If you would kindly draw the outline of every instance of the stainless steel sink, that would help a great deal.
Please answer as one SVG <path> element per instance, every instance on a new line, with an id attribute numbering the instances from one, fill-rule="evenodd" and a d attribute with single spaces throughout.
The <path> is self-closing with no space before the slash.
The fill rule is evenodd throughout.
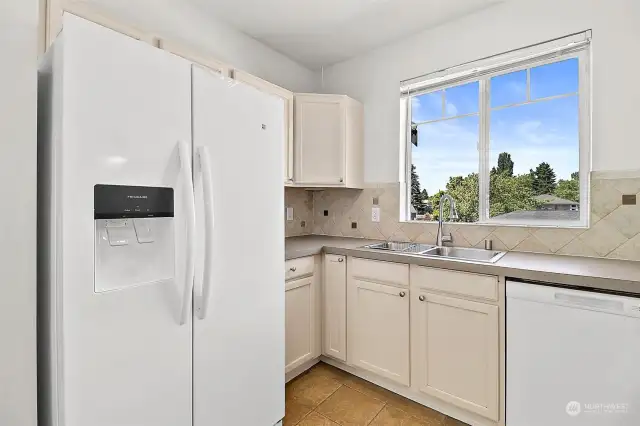
<path id="1" fill-rule="evenodd" d="M 494 263 L 502 257 L 506 253 L 504 252 L 470 248 L 444 247 L 435 247 L 421 253 L 422 255 L 432 257 L 479 262 Z"/>
<path id="2" fill-rule="evenodd" d="M 401 242 L 381 242 L 383 243 L 378 243 L 364 246 L 363 248 L 396 252 L 403 253 L 420 253 L 426 251 L 435 247 L 436 246 L 431 245 L 415 243 Z"/>

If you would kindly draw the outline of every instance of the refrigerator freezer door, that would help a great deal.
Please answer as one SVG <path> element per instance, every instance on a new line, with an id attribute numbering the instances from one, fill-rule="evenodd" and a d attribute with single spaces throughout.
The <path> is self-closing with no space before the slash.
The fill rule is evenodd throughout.
<path id="1" fill-rule="evenodd" d="M 192 421 L 192 331 L 190 315 L 186 325 L 180 325 L 186 274 L 186 192 L 190 184 L 181 173 L 178 143 L 184 140 L 189 166 L 191 158 L 191 127 L 190 64 L 181 58 L 66 13 L 62 33 L 54 49 L 62 49 L 62 65 L 54 72 L 62 72 L 62 132 L 56 139 L 58 184 L 56 190 L 60 231 L 60 250 L 57 254 L 60 274 L 56 280 L 59 291 L 60 333 L 56 337 L 61 359 L 56 386 L 63 394 L 57 407 L 60 426 L 87 426 L 140 425 L 167 426 L 190 425 Z M 94 286 L 94 188 L 96 184 L 172 188 L 175 195 L 175 217 L 148 220 L 172 221 L 175 232 L 173 237 L 157 233 L 154 238 L 164 240 L 151 242 L 149 232 L 128 221 L 126 238 L 114 238 L 121 247 L 104 246 L 105 250 L 128 250 L 134 245 L 147 252 L 156 244 L 174 244 L 175 265 L 153 265 L 153 256 L 136 258 L 140 271 L 171 270 L 170 278 L 131 286 L 118 285 L 116 276 L 123 273 L 122 267 L 112 262 L 111 291 L 97 292 Z M 129 259 L 125 267 L 136 268 L 136 262 Z"/>
<path id="2" fill-rule="evenodd" d="M 196 306 L 208 306 L 202 318 L 194 316 L 194 425 L 273 425 L 284 417 L 284 224 L 282 216 L 284 193 L 281 174 L 283 157 L 283 110 L 282 101 L 242 84 L 234 85 L 203 69 L 193 66 L 193 119 L 194 147 L 206 146 L 209 154 L 215 223 L 210 253 L 204 254 L 204 231 L 201 236 L 195 294 Z M 208 304 L 202 303 L 202 264 L 209 261 L 211 281 Z M 199 230 L 204 229 L 205 208 L 198 212 Z M 202 205 L 202 191 L 195 191 Z"/>

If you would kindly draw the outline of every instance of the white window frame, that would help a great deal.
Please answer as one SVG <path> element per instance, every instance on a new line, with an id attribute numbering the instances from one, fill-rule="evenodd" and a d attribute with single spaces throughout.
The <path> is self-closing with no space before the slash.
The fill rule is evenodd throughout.
<path id="1" fill-rule="evenodd" d="M 479 221 L 471 223 L 461 222 L 457 224 L 472 225 L 579 228 L 589 227 L 590 215 L 591 129 L 591 54 L 590 43 L 586 43 L 582 48 L 565 54 L 560 53 L 551 57 L 535 57 L 525 60 L 529 53 L 525 48 L 520 55 L 509 52 L 509 61 L 505 60 L 504 66 L 495 66 L 496 71 L 483 73 L 480 77 L 474 75 L 473 62 L 460 72 L 456 66 L 456 72 L 447 77 L 436 77 L 432 79 L 421 79 L 429 86 L 429 90 L 422 90 L 413 95 L 407 92 L 406 86 L 400 89 L 405 95 L 401 100 L 401 137 L 404 153 L 401 157 L 400 165 L 404 171 L 401 199 L 401 221 L 410 222 L 412 145 L 411 140 L 411 97 L 422 95 L 473 82 L 479 81 L 479 108 L 477 113 L 461 115 L 457 117 L 479 115 L 478 169 L 479 191 Z M 575 221 L 567 220 L 531 220 L 496 218 L 491 218 L 489 214 L 490 162 L 490 122 L 491 118 L 490 83 L 492 77 L 527 69 L 527 101 L 500 106 L 492 110 L 540 102 L 577 95 L 579 100 L 579 161 L 580 219 Z M 530 100 L 530 68 L 566 60 L 577 57 L 579 64 L 579 83 L 578 92 Z M 515 56 L 517 65 L 508 66 Z M 460 77 L 468 73 L 468 77 Z"/>

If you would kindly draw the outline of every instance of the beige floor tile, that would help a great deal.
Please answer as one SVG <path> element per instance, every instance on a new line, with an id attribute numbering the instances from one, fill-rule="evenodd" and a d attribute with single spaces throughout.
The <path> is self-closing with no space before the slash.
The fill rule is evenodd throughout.
<path id="1" fill-rule="evenodd" d="M 383 408 L 385 404 L 383 401 L 377 399 L 359 392 L 348 387 L 344 386 L 339 389 L 318 407 L 316 411 L 342 426 L 364 426 L 369 424 Z"/>
<path id="2" fill-rule="evenodd" d="M 393 407 L 401 410 L 415 417 L 430 426 L 440 426 L 444 420 L 444 415 L 436 411 L 415 402 L 394 393 L 388 401 L 388 404 Z"/>
<path id="3" fill-rule="evenodd" d="M 323 375 L 342 383 L 347 379 L 353 377 L 352 375 L 344 371 L 322 362 L 315 365 L 311 370 L 310 373 Z"/>
<path id="4" fill-rule="evenodd" d="M 431 426 L 431 424 L 423 422 L 399 409 L 387 405 L 370 424 L 370 426 Z"/>
<path id="5" fill-rule="evenodd" d="M 327 376 L 312 372 L 309 372 L 289 383 L 286 389 L 286 393 L 287 399 L 292 398 L 303 404 L 314 408 L 336 391 L 343 384 Z"/>
<path id="6" fill-rule="evenodd" d="M 308 416 L 303 419 L 297 426 L 338 426 L 336 423 L 323 416 L 316 412 L 311 412 Z"/>
<path id="7" fill-rule="evenodd" d="M 469 425 L 458 420 L 447 416 L 445 419 L 444 424 L 446 426 L 469 426 Z"/>
<path id="8" fill-rule="evenodd" d="M 372 383 L 353 375 L 350 375 L 344 379 L 342 383 L 346 386 L 365 394 L 386 402 L 396 395 L 396 394 L 385 389 Z"/>
<path id="9" fill-rule="evenodd" d="M 285 417 L 283 422 L 283 426 L 292 426 L 297 425 L 299 421 L 312 411 L 312 407 L 303 403 L 299 402 L 292 398 L 287 398 L 285 405 Z"/>

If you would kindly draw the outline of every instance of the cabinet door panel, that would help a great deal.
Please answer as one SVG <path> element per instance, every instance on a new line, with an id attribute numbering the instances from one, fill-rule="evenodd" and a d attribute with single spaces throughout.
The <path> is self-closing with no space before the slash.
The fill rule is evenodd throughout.
<path id="1" fill-rule="evenodd" d="M 314 310 L 315 300 L 313 285 L 313 276 L 286 283 L 285 302 L 285 373 L 313 358 L 314 344 L 315 316 Z"/>
<path id="2" fill-rule="evenodd" d="M 346 362 L 346 300 L 347 296 L 346 291 L 346 260 L 345 256 L 332 255 L 325 255 L 324 263 L 325 267 L 323 294 L 323 319 L 324 323 L 323 332 L 323 354 Z"/>
<path id="3" fill-rule="evenodd" d="M 414 382 L 421 392 L 441 399 L 494 420 L 498 419 L 499 375 L 499 325 L 498 306 L 447 297 L 421 292 L 414 300 L 415 304 L 412 306 L 414 355 L 413 360 Z"/>
<path id="4" fill-rule="evenodd" d="M 296 140 L 295 144 L 296 166 L 296 183 L 341 185 L 344 181 L 345 153 L 345 109 L 343 104 L 339 99 L 314 96 L 309 98 L 302 95 L 295 98 L 295 130 Z"/>
<path id="5" fill-rule="evenodd" d="M 410 381 L 409 358 L 409 290 L 390 286 L 352 279 L 349 285 L 349 293 L 348 306 L 349 314 L 348 351 L 350 363 L 402 384 L 408 386 Z"/>

